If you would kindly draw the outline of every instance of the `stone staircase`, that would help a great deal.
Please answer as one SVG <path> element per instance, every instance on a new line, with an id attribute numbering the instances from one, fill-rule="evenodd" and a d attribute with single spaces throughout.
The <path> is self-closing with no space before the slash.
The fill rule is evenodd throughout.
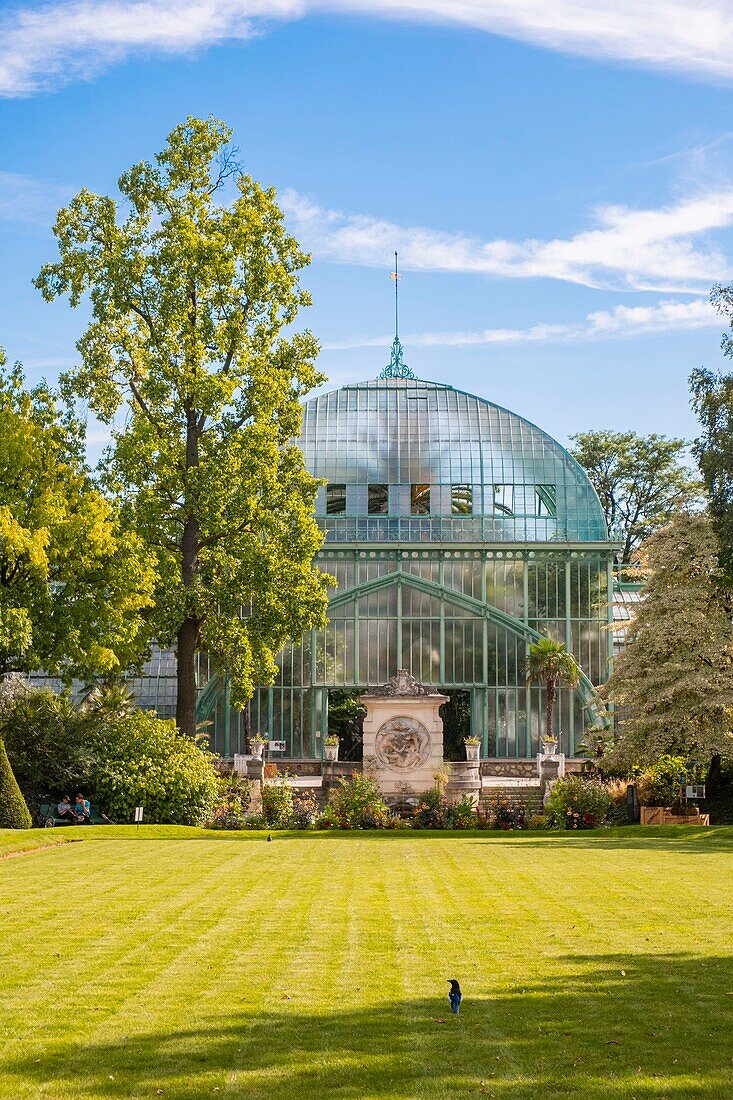
<path id="1" fill-rule="evenodd" d="M 526 815 L 542 814 L 542 796 L 539 779 L 525 779 L 509 780 L 504 777 L 484 777 L 479 804 L 479 810 L 488 811 L 493 802 L 499 801 L 511 804 L 515 808 L 524 807 Z"/>

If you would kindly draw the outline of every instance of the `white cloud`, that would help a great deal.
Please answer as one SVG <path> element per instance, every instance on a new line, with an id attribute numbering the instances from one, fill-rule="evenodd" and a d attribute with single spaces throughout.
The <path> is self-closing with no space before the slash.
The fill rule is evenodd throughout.
<path id="1" fill-rule="evenodd" d="M 596 227 L 567 239 L 542 240 L 485 240 L 421 227 L 403 227 L 379 218 L 326 210 L 291 189 L 279 196 L 292 228 L 304 246 L 321 259 L 370 266 L 383 266 L 395 249 L 399 250 L 402 269 L 480 274 L 509 278 L 545 277 L 603 289 L 696 293 L 709 289 L 712 282 L 731 278 L 733 268 L 717 246 L 706 242 L 695 248 L 691 238 L 733 224 L 733 188 L 699 195 L 659 210 L 634 210 L 619 206 L 602 207 L 595 212 Z"/>
<path id="2" fill-rule="evenodd" d="M 500 328 L 458 332 L 428 332 L 407 334 L 404 338 L 405 347 L 465 347 L 542 342 L 568 342 L 601 339 L 620 339 L 654 334 L 690 331 L 705 328 L 723 329 L 725 323 L 706 298 L 683 302 L 672 300 L 664 300 L 648 306 L 618 306 L 609 311 L 597 311 L 590 313 L 579 324 L 552 324 L 542 323 L 523 329 Z M 323 351 L 349 350 L 364 347 L 389 347 L 392 337 L 384 335 L 377 337 L 355 337 L 349 340 L 324 343 Z"/>
<path id="3" fill-rule="evenodd" d="M 231 40 L 252 38 L 271 22 L 296 19 L 312 13 L 373 16 L 377 18 L 454 25 L 514 38 L 542 47 L 596 58 L 619 60 L 716 79 L 733 77 L 733 13 L 727 0 L 641 0 L 389 0 L 55 0 L 39 6 L 26 1 L 25 6 L 14 6 L 0 23 L 0 95 L 23 96 L 73 79 L 90 77 L 102 67 L 141 50 L 181 53 Z"/>
<path id="4" fill-rule="evenodd" d="M 54 223 L 57 211 L 73 196 L 73 189 L 11 172 L 0 171 L 0 222 L 11 222 L 44 226 L 48 228 Z"/>

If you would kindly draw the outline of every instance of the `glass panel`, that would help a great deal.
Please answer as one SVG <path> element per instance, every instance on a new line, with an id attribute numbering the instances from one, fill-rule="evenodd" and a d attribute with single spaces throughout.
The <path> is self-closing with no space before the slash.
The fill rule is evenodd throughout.
<path id="1" fill-rule="evenodd" d="M 451 514 L 470 515 L 473 511 L 473 489 L 472 485 L 451 485 Z"/>
<path id="2" fill-rule="evenodd" d="M 493 511 L 507 515 L 514 515 L 514 485 L 508 484 L 494 484 L 493 489 Z"/>
<path id="3" fill-rule="evenodd" d="M 411 484 L 411 514 L 416 515 L 426 515 L 430 514 L 430 485 L 426 484 Z"/>
<path id="4" fill-rule="evenodd" d="M 368 514 L 387 514 L 388 508 L 388 486 L 385 484 L 370 484 L 368 487 Z"/>
<path id="5" fill-rule="evenodd" d="M 346 484 L 329 484 L 326 488 L 326 512 L 330 515 L 346 513 Z"/>

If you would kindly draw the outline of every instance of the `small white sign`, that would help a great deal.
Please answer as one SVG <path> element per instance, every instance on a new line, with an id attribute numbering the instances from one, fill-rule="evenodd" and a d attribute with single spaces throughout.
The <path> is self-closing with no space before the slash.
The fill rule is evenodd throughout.
<path id="1" fill-rule="evenodd" d="M 141 805 L 140 807 L 135 807 L 134 812 L 134 819 L 135 823 L 140 824 L 143 820 L 143 815 L 144 809 Z"/>
<path id="2" fill-rule="evenodd" d="M 697 784 L 693 785 L 687 784 L 685 795 L 687 799 L 691 799 L 696 800 L 705 798 L 705 786 Z"/>
<path id="3" fill-rule="evenodd" d="M 268 746 L 269 752 L 284 752 L 286 748 L 286 742 L 283 740 L 278 740 L 274 741 L 270 741 Z"/>

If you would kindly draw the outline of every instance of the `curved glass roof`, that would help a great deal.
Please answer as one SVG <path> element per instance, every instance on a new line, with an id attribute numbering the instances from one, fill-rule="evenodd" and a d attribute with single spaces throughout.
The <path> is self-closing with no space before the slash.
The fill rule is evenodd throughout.
<path id="1" fill-rule="evenodd" d="M 318 491 L 316 511 L 329 541 L 544 542 L 606 541 L 608 536 L 602 508 L 585 472 L 560 444 L 529 421 L 486 400 L 439 383 L 411 379 L 392 378 L 349 385 L 306 401 L 299 441 L 308 470 L 329 483 Z"/>

